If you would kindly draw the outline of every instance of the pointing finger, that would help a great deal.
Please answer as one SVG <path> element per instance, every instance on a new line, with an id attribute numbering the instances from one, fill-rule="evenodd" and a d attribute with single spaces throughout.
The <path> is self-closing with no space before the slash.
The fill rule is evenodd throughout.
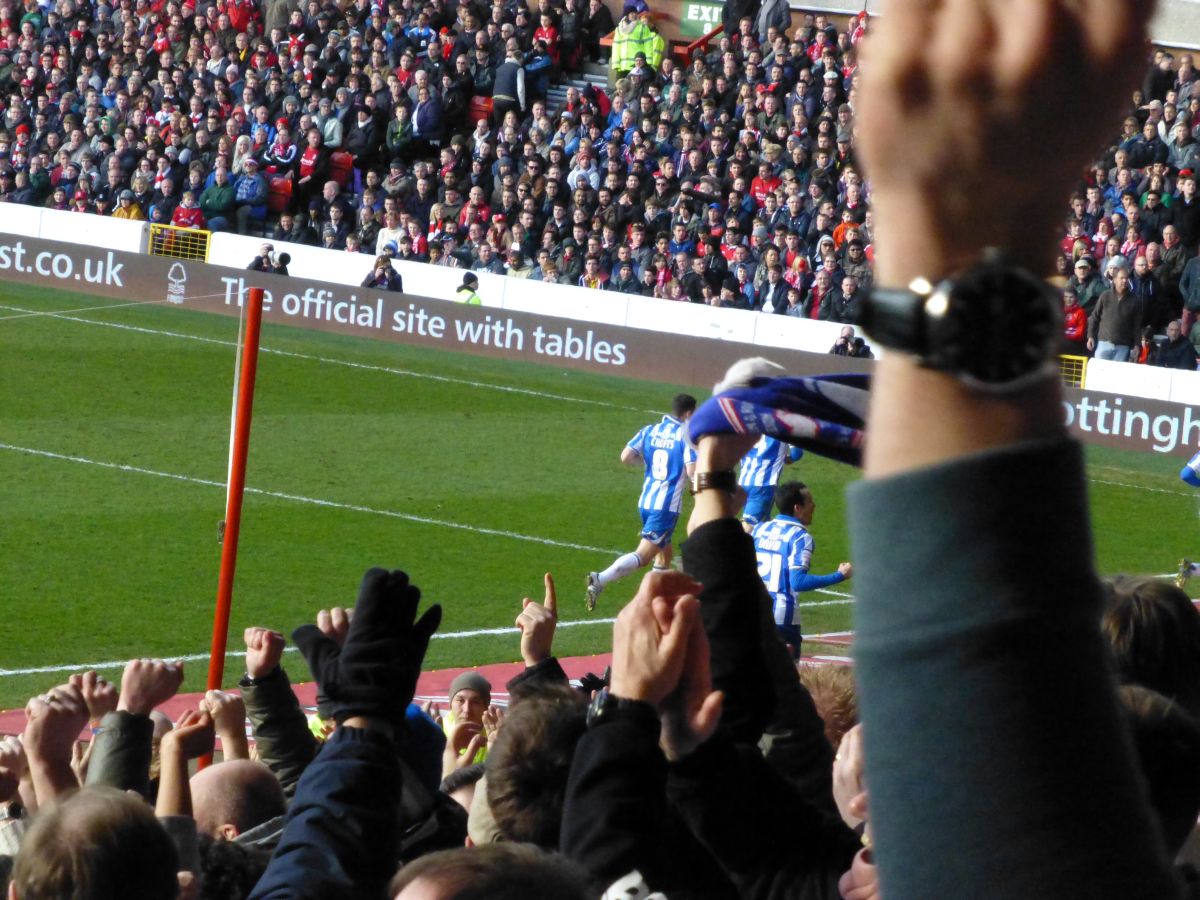
<path id="1" fill-rule="evenodd" d="M 544 606 L 549 611 L 556 614 L 557 610 L 557 601 L 555 585 L 551 573 L 546 572 L 544 576 L 545 594 Z"/>

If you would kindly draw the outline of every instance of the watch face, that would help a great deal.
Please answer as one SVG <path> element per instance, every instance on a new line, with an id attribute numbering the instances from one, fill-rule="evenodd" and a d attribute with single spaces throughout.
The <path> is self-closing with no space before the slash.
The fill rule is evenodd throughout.
<path id="1" fill-rule="evenodd" d="M 924 361 L 929 366 L 954 372 L 967 380 L 991 387 L 1013 386 L 1033 377 L 1040 377 L 1055 352 L 1061 329 L 1061 311 L 1052 289 L 1042 281 L 1022 270 L 996 263 L 985 262 L 966 272 L 952 284 L 944 282 L 926 302 L 927 340 Z"/>

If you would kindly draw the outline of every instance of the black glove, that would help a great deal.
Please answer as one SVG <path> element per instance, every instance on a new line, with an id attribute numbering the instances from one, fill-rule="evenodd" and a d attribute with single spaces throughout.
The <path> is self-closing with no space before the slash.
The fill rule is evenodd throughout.
<path id="1" fill-rule="evenodd" d="M 610 669 L 607 667 L 603 675 L 598 675 L 589 672 L 580 679 L 580 690 L 587 696 L 591 696 L 592 692 L 597 692 L 609 685 Z"/>
<path id="2" fill-rule="evenodd" d="M 298 627 L 291 637 L 308 664 L 320 692 L 328 701 L 331 714 L 339 725 L 352 716 L 380 717 L 396 724 L 401 722 L 412 699 L 420 669 L 430 639 L 441 621 L 441 608 L 436 604 L 415 621 L 420 592 L 403 571 L 372 568 L 364 576 L 344 647 L 339 648 L 336 641 L 311 624 Z"/>

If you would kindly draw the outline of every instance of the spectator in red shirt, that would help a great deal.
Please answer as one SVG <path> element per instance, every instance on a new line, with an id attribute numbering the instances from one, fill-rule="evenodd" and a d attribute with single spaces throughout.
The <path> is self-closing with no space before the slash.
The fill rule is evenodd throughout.
<path id="1" fill-rule="evenodd" d="M 1085 348 L 1087 326 L 1087 314 L 1079 304 L 1075 290 L 1069 286 L 1064 288 L 1062 293 L 1064 316 L 1064 352 L 1069 354 L 1084 355 L 1088 354 Z"/>
<path id="2" fill-rule="evenodd" d="M 554 27 L 552 17 L 544 12 L 540 17 L 540 27 L 533 32 L 533 42 L 543 41 L 551 58 L 553 65 L 557 68 L 560 64 L 560 38 L 558 30 Z"/>
<path id="3" fill-rule="evenodd" d="M 192 191 L 184 191 L 180 205 L 175 210 L 172 217 L 171 224 L 177 227 L 184 228 L 205 229 L 207 224 L 203 214 Z"/>
<path id="4" fill-rule="evenodd" d="M 759 165 L 759 174 L 751 181 L 750 192 L 756 204 L 759 208 L 764 206 L 766 194 L 778 190 L 782 183 L 781 178 L 773 173 L 771 164 L 764 159 Z"/>

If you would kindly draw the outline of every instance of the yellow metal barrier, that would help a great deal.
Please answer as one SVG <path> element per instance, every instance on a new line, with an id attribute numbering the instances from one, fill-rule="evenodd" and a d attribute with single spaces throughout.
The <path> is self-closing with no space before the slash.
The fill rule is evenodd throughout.
<path id="1" fill-rule="evenodd" d="M 207 262 L 211 235 L 211 231 L 158 224 L 151 224 L 148 251 L 150 255 L 202 261 Z"/>
<path id="2" fill-rule="evenodd" d="M 1084 356 L 1066 355 L 1061 355 L 1059 369 L 1064 386 L 1082 388 L 1085 383 L 1088 358 Z"/>

